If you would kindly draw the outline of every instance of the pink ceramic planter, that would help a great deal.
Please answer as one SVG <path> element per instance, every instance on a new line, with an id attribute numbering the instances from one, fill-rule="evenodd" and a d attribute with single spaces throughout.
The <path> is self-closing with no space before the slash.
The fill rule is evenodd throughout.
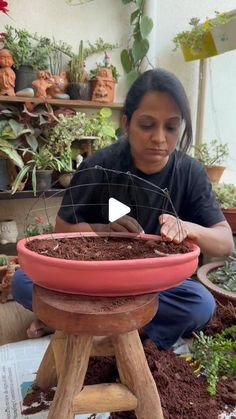
<path id="1" fill-rule="evenodd" d="M 197 267 L 200 250 L 198 246 L 191 244 L 193 250 L 188 253 L 164 257 L 128 260 L 98 261 L 80 261 L 59 259 L 40 255 L 27 249 L 25 245 L 28 240 L 52 238 L 52 235 L 42 235 L 20 240 L 17 245 L 20 265 L 25 272 L 32 280 L 35 283 L 42 287 L 61 292 L 84 295 L 99 296 L 119 296 L 145 294 L 165 290 L 177 286 L 185 279 L 192 275 Z M 98 236 L 94 233 L 72 233 L 64 234 L 58 233 L 53 235 L 54 238 L 70 237 L 87 236 Z M 160 237 L 153 235 L 140 234 L 139 239 L 150 239 L 159 240 Z M 136 235 L 119 233 L 111 233 L 112 237 L 137 237 Z"/>

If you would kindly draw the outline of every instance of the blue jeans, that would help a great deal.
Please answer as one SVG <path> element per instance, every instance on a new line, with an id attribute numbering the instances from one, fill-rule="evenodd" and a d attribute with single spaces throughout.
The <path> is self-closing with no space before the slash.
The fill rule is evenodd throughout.
<path id="1" fill-rule="evenodd" d="M 192 332 L 203 328 L 210 321 L 215 309 L 215 301 L 211 293 L 200 283 L 196 280 L 191 279 L 186 279 L 180 286 L 159 293 L 159 306 L 158 311 L 150 323 L 145 326 L 144 330 L 147 334 L 156 344 L 159 348 L 168 349 L 181 337 L 186 337 L 190 336 Z M 20 268 L 15 273 L 12 280 L 12 293 L 15 300 L 26 308 L 32 311 L 32 289 L 33 285 L 31 279 L 27 277 Z"/>

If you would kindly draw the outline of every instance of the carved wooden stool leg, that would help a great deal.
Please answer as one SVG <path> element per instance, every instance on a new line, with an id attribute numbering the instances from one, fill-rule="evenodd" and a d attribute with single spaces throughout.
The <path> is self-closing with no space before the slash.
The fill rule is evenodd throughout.
<path id="1" fill-rule="evenodd" d="M 135 412 L 138 419 L 163 419 L 163 415 L 159 396 L 156 385 L 148 366 L 140 338 L 137 330 L 128 333 L 115 336 L 112 337 L 112 339 L 114 346 L 117 365 L 120 376 L 121 382 L 129 388 L 138 399 L 138 404 Z"/>
<path id="2" fill-rule="evenodd" d="M 66 350 L 64 360 L 59 377 L 59 381 L 52 405 L 49 412 L 48 419 L 74 419 L 73 402 L 75 396 L 81 389 L 83 385 L 85 375 L 87 370 L 92 344 L 92 336 L 79 336 L 67 335 Z"/>
<path id="3" fill-rule="evenodd" d="M 39 367 L 36 378 L 34 384 L 35 385 L 43 390 L 51 386 L 53 386 L 57 384 L 57 374 L 55 360 L 53 351 L 52 346 L 52 340 L 49 344 Z"/>

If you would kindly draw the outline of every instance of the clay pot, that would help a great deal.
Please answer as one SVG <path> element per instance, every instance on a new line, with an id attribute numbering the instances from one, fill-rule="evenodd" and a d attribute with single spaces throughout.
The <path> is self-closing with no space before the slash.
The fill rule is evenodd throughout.
<path id="1" fill-rule="evenodd" d="M 236 208 L 229 208 L 227 209 L 222 209 L 224 215 L 232 230 L 232 233 L 236 235 Z"/>
<path id="2" fill-rule="evenodd" d="M 90 101 L 91 99 L 91 85 L 89 81 L 85 81 L 87 82 L 79 83 L 69 83 L 67 89 L 67 93 L 70 97 L 71 100 L 81 100 Z"/>
<path id="3" fill-rule="evenodd" d="M 206 164 L 205 168 L 210 179 L 212 183 L 219 183 L 220 180 L 223 173 L 226 167 L 217 165 L 215 166 L 207 166 Z"/>
<path id="4" fill-rule="evenodd" d="M 197 276 L 200 282 L 208 288 L 218 301 L 222 303 L 222 304 L 226 304 L 230 302 L 236 307 L 236 293 L 225 290 L 222 288 L 213 283 L 207 278 L 210 272 L 224 265 L 224 262 L 214 262 L 203 265 L 199 268 L 197 272 Z"/>
<path id="5" fill-rule="evenodd" d="M 75 173 L 75 171 L 71 171 L 71 172 L 60 173 L 58 179 L 59 184 L 65 188 L 67 188 L 70 184 L 73 177 Z"/>
<path id="6" fill-rule="evenodd" d="M 39 286 L 61 292 L 84 295 L 101 296 L 115 296 L 136 295 L 155 292 L 168 289 L 177 286 L 185 279 L 191 276 L 197 267 L 200 250 L 195 244 L 191 244 L 191 251 L 184 254 L 177 254 L 166 257 L 158 257 L 142 259 L 98 261 L 88 261 L 59 259 L 39 254 L 28 249 L 26 245 L 29 240 L 42 239 L 52 239 L 52 234 L 30 237 L 18 241 L 17 247 L 20 265 L 26 274 Z M 137 237 L 137 235 L 128 233 L 100 233 L 99 235 L 92 233 L 62 233 L 53 234 L 53 238 L 78 237 L 100 237 L 122 237 L 142 240 L 151 239 L 156 241 L 160 240 L 160 236 L 141 234 Z"/>

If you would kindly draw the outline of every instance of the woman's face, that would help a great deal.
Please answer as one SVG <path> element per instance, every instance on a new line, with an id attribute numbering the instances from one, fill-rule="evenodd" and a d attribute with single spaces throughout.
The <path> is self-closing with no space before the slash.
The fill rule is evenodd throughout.
<path id="1" fill-rule="evenodd" d="M 131 153 L 136 167 L 146 173 L 153 173 L 161 170 L 166 164 L 170 155 L 176 147 L 180 132 L 182 120 L 179 108 L 176 103 L 168 93 L 156 92 L 150 92 L 144 95 L 137 110 L 133 113 L 129 126 L 126 121 L 126 128 L 131 149 Z"/>

